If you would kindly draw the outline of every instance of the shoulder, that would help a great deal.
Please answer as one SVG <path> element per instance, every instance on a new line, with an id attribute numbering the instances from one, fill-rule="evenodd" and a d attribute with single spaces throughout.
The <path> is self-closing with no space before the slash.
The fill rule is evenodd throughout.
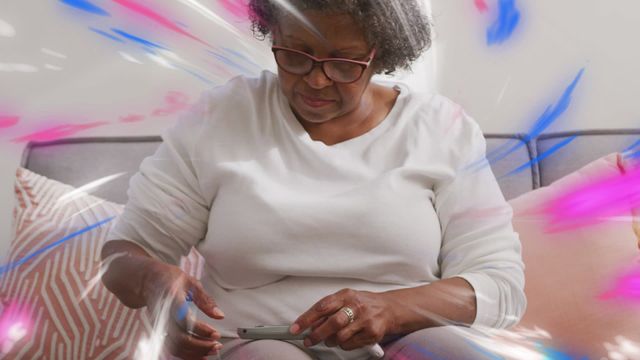
<path id="1" fill-rule="evenodd" d="M 486 143 L 479 124 L 466 112 L 462 106 L 443 95 L 410 90 L 401 116 L 407 117 L 401 120 L 405 125 L 409 137 L 414 139 L 410 143 L 417 144 L 422 151 L 426 147 L 431 154 L 437 154 L 442 161 L 460 167 L 463 163 L 479 160 L 485 156 Z"/>
<path id="2" fill-rule="evenodd" d="M 173 128 L 192 129 L 199 132 L 216 129 L 227 126 L 247 126 L 255 117 L 256 109 L 267 106 L 277 89 L 277 76 L 269 71 L 264 71 L 257 77 L 238 76 L 231 79 L 224 84 L 205 90 L 187 112 L 182 115 Z"/>
<path id="3" fill-rule="evenodd" d="M 254 102 L 260 99 L 265 99 L 277 86 L 277 76 L 272 72 L 265 70 L 257 77 L 236 76 L 222 85 L 214 87 L 204 92 L 201 98 L 201 102 L 204 102 L 212 108 L 224 108 L 236 104 L 247 104 L 247 102 Z"/>
<path id="4" fill-rule="evenodd" d="M 411 127 L 427 131 L 430 136 L 444 142 L 451 142 L 455 143 L 462 142 L 467 143 L 473 139 L 482 138 L 482 132 L 477 122 L 465 110 L 462 106 L 449 98 L 440 94 L 417 91 L 409 88 L 406 103 L 406 110 L 402 112 L 412 117 L 408 120 Z"/>

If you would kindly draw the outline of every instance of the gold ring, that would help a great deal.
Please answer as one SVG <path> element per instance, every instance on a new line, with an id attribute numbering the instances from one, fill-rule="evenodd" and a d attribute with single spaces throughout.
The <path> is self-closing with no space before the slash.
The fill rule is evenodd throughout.
<path id="1" fill-rule="evenodd" d="M 340 309 L 340 310 L 344 312 L 348 317 L 349 319 L 349 324 L 353 322 L 355 320 L 355 316 L 354 311 L 349 307 L 345 306 Z"/>

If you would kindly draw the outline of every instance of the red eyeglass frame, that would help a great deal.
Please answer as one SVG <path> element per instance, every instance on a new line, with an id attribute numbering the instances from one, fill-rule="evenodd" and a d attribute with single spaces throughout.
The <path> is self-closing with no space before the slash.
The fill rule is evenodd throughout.
<path id="1" fill-rule="evenodd" d="M 308 72 L 304 74 L 300 74 L 292 73 L 286 70 L 278 65 L 284 71 L 291 74 L 296 75 L 306 76 L 319 64 L 325 76 L 335 82 L 340 83 L 347 84 L 355 82 L 359 80 L 362 76 L 366 70 L 371 64 L 373 60 L 376 53 L 376 49 L 377 48 L 373 47 L 370 53 L 367 57 L 369 61 L 362 61 L 343 58 L 318 58 L 311 55 L 302 51 L 281 46 L 273 45 L 271 49 L 274 54 L 274 58 L 278 59 L 277 58 L 275 53 L 279 50 L 283 50 L 293 52 L 305 56 L 313 61 L 312 66 Z M 347 82 L 343 82 L 337 81 L 328 76 L 324 68 L 324 63 L 332 61 L 338 61 L 347 62 L 359 65 L 363 67 L 362 71 L 359 77 L 352 81 Z"/>

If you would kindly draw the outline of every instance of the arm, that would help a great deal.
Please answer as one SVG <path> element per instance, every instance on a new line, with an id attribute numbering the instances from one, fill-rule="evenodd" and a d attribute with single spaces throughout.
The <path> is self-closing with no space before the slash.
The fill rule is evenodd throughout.
<path id="1" fill-rule="evenodd" d="M 171 354 L 185 359 L 200 358 L 216 352 L 222 345 L 215 340 L 220 339 L 220 333 L 206 322 L 195 319 L 188 303 L 192 302 L 208 316 L 214 319 L 222 319 L 224 315 L 208 295 L 198 280 L 186 274 L 177 265 L 181 257 L 205 237 L 208 221 L 210 200 L 202 191 L 196 162 L 200 160 L 197 150 L 202 126 L 207 114 L 194 110 L 163 136 L 163 142 L 154 155 L 145 159 L 141 165 L 139 172 L 132 177 L 128 193 L 129 200 L 123 212 L 109 234 L 107 241 L 102 247 L 101 256 L 107 268 L 102 277 L 103 283 L 124 305 L 134 308 L 147 307 L 154 319 L 156 330 L 167 335 L 161 340 Z"/>
<path id="2" fill-rule="evenodd" d="M 146 305 L 143 292 L 144 284 L 152 267 L 157 260 L 152 259 L 150 255 L 144 250 L 132 242 L 120 240 L 113 240 L 104 245 L 101 252 L 101 258 L 103 263 L 107 263 L 108 267 L 103 274 L 102 279 L 104 285 L 110 291 L 126 306 L 133 308 L 140 308 Z M 116 256 L 119 254 L 124 254 L 124 256 Z"/>
<path id="3" fill-rule="evenodd" d="M 385 292 L 381 294 L 386 300 L 391 317 L 394 321 L 386 334 L 400 335 L 407 334 L 425 328 L 440 326 L 452 323 L 469 325 L 473 323 L 476 315 L 476 302 L 474 289 L 467 281 L 461 278 L 455 277 L 438 281 L 428 285 Z"/>

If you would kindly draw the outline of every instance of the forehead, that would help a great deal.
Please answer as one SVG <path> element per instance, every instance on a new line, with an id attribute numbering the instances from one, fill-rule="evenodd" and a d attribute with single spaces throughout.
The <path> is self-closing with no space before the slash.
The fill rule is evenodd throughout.
<path id="1" fill-rule="evenodd" d="M 341 13 L 331 13 L 312 10 L 308 10 L 303 12 L 299 13 L 314 30 L 311 29 L 300 20 L 294 16 L 289 14 L 282 16 L 278 19 L 278 31 L 279 35 L 286 39 L 293 39 L 304 43 L 311 46 L 319 46 L 331 48 L 354 47 L 358 47 L 362 49 L 368 49 L 365 35 L 362 29 L 349 14 Z"/>

